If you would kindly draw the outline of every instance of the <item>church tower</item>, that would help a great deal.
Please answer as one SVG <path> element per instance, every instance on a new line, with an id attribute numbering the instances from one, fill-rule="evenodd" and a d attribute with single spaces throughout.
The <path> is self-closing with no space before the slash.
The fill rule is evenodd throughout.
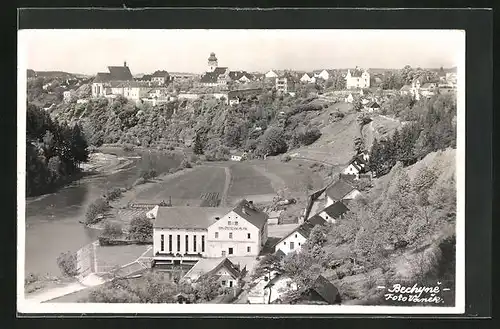
<path id="1" fill-rule="evenodd" d="M 218 66 L 218 61 L 216 57 L 214 52 L 213 51 L 210 55 L 210 56 L 208 59 L 208 68 L 207 72 L 214 72 L 215 70 Z"/>

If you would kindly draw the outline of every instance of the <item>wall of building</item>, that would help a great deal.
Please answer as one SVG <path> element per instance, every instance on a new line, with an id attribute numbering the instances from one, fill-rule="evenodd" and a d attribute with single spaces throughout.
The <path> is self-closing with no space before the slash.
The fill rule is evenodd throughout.
<path id="1" fill-rule="evenodd" d="M 230 212 L 208 228 L 207 238 L 208 242 L 208 252 L 207 257 L 223 257 L 223 250 L 226 256 L 256 256 L 260 253 L 261 243 L 260 232 L 255 226 L 239 216 L 233 211 Z M 233 248 L 233 253 L 229 255 L 229 248 Z M 247 247 L 250 247 L 250 251 L 248 251 Z M 218 237 L 216 238 L 216 233 L 217 231 Z M 250 233 L 250 239 L 248 236 Z"/>
<path id="2" fill-rule="evenodd" d="M 299 250 L 306 241 L 306 238 L 299 233 L 295 232 L 289 236 L 285 239 L 277 244 L 275 248 L 275 251 L 280 250 L 286 254 L 290 253 L 291 252 Z M 293 249 L 291 249 L 292 244 L 290 243 L 293 243 Z"/>
<path id="3" fill-rule="evenodd" d="M 169 253 L 185 255 L 186 253 L 186 236 L 188 236 L 188 249 L 187 254 L 195 254 L 200 253 L 204 256 L 206 256 L 208 247 L 207 238 L 207 230 L 177 230 L 154 228 L 153 244 L 154 242 L 153 251 L 155 256 L 157 252 L 166 254 Z M 161 250 L 161 237 L 162 233 L 164 236 L 164 251 Z M 169 235 L 172 235 L 172 250 L 169 249 Z M 180 251 L 178 250 L 177 245 L 177 236 L 180 235 Z M 202 245 L 203 235 L 205 238 L 205 251 L 202 251 Z M 196 236 L 196 251 L 194 251 L 194 236 Z"/>

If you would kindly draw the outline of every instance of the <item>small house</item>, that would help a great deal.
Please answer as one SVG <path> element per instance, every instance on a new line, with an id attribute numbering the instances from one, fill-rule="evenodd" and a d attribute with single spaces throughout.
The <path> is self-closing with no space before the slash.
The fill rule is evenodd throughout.
<path id="1" fill-rule="evenodd" d="M 310 234 L 313 227 L 317 225 L 324 225 L 328 222 L 320 216 L 313 216 L 307 220 L 302 224 L 292 231 L 286 235 L 280 240 L 277 243 L 275 247 L 276 252 L 279 250 L 285 254 L 299 250 L 306 241 Z"/>
<path id="2" fill-rule="evenodd" d="M 366 106 L 365 104 L 365 108 L 368 112 L 372 113 L 370 112 L 378 111 L 380 109 L 380 105 L 375 101 L 371 101 L 373 102 L 369 102 Z"/>
<path id="3" fill-rule="evenodd" d="M 352 94 L 351 93 L 345 98 L 345 102 L 350 103 L 352 103 L 354 100 L 354 98 Z"/>
<path id="4" fill-rule="evenodd" d="M 241 161 L 245 160 L 247 156 L 247 152 L 236 152 L 231 155 L 231 161 Z"/>
<path id="5" fill-rule="evenodd" d="M 222 287 L 232 288 L 237 286 L 238 280 L 246 274 L 246 268 L 241 269 L 230 260 L 227 258 L 219 259 L 221 258 L 207 258 L 201 259 L 185 274 L 184 278 L 195 282 L 206 277 L 216 276 Z"/>
<path id="6" fill-rule="evenodd" d="M 321 275 L 319 275 L 312 285 L 312 287 L 301 293 L 299 298 L 290 302 L 293 304 L 322 304 L 333 305 L 341 303 L 341 297 L 338 288 L 333 285 L 330 281 Z"/>
<path id="7" fill-rule="evenodd" d="M 361 194 L 361 192 L 348 182 L 344 179 L 339 179 L 334 183 L 327 188 L 325 192 L 326 196 L 326 207 L 331 205 L 338 201 L 349 201 L 358 198 Z"/>
<path id="8" fill-rule="evenodd" d="M 343 218 L 344 214 L 348 212 L 350 210 L 349 209 L 342 201 L 338 201 L 334 203 L 323 209 L 318 215 L 326 221 L 331 223 L 335 223 L 337 219 L 339 219 Z"/>

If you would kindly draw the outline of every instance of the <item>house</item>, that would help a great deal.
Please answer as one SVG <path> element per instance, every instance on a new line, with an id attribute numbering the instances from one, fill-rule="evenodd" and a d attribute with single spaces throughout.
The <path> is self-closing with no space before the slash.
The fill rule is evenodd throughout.
<path id="1" fill-rule="evenodd" d="M 245 152 L 238 152 L 233 154 L 232 154 L 230 159 L 232 160 L 230 161 L 241 161 L 246 159 L 247 153 Z"/>
<path id="2" fill-rule="evenodd" d="M 103 72 L 98 73 L 93 81 L 92 86 L 92 97 L 104 97 L 108 95 L 112 94 L 111 88 L 111 83 L 119 84 L 125 82 L 133 82 L 133 77 L 129 68 L 125 61 L 123 66 L 109 66 L 108 69 L 109 73 Z"/>
<path id="3" fill-rule="evenodd" d="M 345 98 L 345 102 L 350 103 L 352 103 L 354 100 L 354 98 L 352 94 L 351 93 Z"/>
<path id="4" fill-rule="evenodd" d="M 301 293 L 299 298 L 290 302 L 293 304 L 322 304 L 333 305 L 341 303 L 341 297 L 338 288 L 334 286 L 331 282 L 321 275 L 319 275 L 312 285 L 312 287 Z"/>
<path id="5" fill-rule="evenodd" d="M 272 70 L 271 70 L 266 73 L 265 73 L 264 77 L 270 79 L 274 79 L 278 78 L 278 74 Z"/>
<path id="6" fill-rule="evenodd" d="M 330 72 L 324 69 L 320 71 L 316 71 L 315 70 L 314 75 L 316 78 L 320 78 L 326 81 L 327 80 L 330 78 Z"/>
<path id="7" fill-rule="evenodd" d="M 350 175 L 354 176 L 354 180 L 359 178 L 359 174 L 364 172 L 366 169 L 368 158 L 368 154 L 364 153 L 363 153 L 362 154 L 354 156 L 349 162 L 347 167 L 341 172 L 341 174 L 346 175 Z"/>
<path id="8" fill-rule="evenodd" d="M 207 228 L 207 257 L 246 256 L 258 256 L 268 237 L 268 215 L 254 206 L 252 201 L 248 201 L 243 199 L 231 210 Z"/>
<path id="9" fill-rule="evenodd" d="M 400 95 L 411 95 L 412 93 L 412 86 L 410 85 L 404 85 L 404 86 L 400 88 Z"/>
<path id="10" fill-rule="evenodd" d="M 208 59 L 208 67 L 206 72 L 201 76 L 200 83 L 205 86 L 220 86 L 227 85 L 229 78 L 229 69 L 226 67 L 218 67 L 218 60 L 212 51 Z"/>
<path id="11" fill-rule="evenodd" d="M 316 77 L 315 79 L 314 73 L 304 73 L 300 79 L 301 82 L 304 83 L 315 83 L 316 81 Z"/>
<path id="12" fill-rule="evenodd" d="M 162 70 L 162 71 L 156 70 L 151 76 L 151 80 L 154 84 L 161 85 L 167 85 L 170 81 L 171 83 L 172 79 L 167 71 Z"/>
<path id="13" fill-rule="evenodd" d="M 245 71 L 230 71 L 228 74 L 230 80 L 234 82 L 241 83 L 246 83 L 251 81 L 255 78 L 254 77 L 253 75 L 248 73 Z"/>
<path id="14" fill-rule="evenodd" d="M 337 219 L 339 219 L 343 218 L 344 214 L 348 212 L 349 208 L 341 201 L 338 201 L 334 203 L 323 209 L 318 215 L 318 216 L 322 218 L 326 221 L 331 223 L 335 223 Z M 313 215 L 313 217 L 311 219 L 315 217 Z"/>
<path id="15" fill-rule="evenodd" d="M 301 246 L 305 243 L 310 234 L 313 227 L 317 225 L 324 225 L 328 222 L 325 219 L 319 216 L 313 216 L 300 225 L 295 229 L 286 235 L 276 243 L 275 247 L 275 251 L 281 250 L 285 254 L 296 251 L 300 250 Z"/>
<path id="16" fill-rule="evenodd" d="M 357 67 L 352 71 L 349 69 L 345 78 L 346 80 L 346 88 L 349 89 L 369 88 L 370 86 L 370 74 L 366 71 L 368 70 L 362 70 Z"/>
<path id="17" fill-rule="evenodd" d="M 246 274 L 246 268 L 240 269 L 238 265 L 236 265 L 228 258 L 208 258 L 204 259 L 200 259 L 183 277 L 194 282 L 205 277 L 216 276 L 222 287 L 227 287 L 229 288 L 238 286 L 238 280 Z"/>
<path id="18" fill-rule="evenodd" d="M 63 100 L 65 103 L 69 103 L 71 101 L 71 97 L 72 95 L 71 91 L 64 91 L 63 94 Z"/>
<path id="19" fill-rule="evenodd" d="M 282 93 L 288 93 L 294 89 L 294 85 L 293 81 L 291 77 L 287 75 L 283 75 L 278 78 L 276 78 L 275 87 L 277 92 Z"/>
<path id="20" fill-rule="evenodd" d="M 449 72 L 451 73 L 446 73 L 446 78 L 445 78 L 447 82 L 453 85 L 456 85 L 457 83 L 457 74 L 453 72 Z"/>
<path id="21" fill-rule="evenodd" d="M 232 90 L 228 92 L 229 105 L 234 105 L 238 104 L 243 100 L 255 98 L 260 94 L 262 93 L 262 89 L 260 88 L 249 88 L 247 89 L 242 89 Z"/>
<path id="22" fill-rule="evenodd" d="M 372 101 L 365 105 L 365 109 L 369 112 L 379 111 L 378 110 L 380 109 L 380 105 L 375 101 Z"/>
<path id="23" fill-rule="evenodd" d="M 270 211 L 268 214 L 269 218 L 268 219 L 268 225 L 277 225 L 279 222 L 283 210 L 276 210 L 274 211 Z"/>
<path id="24" fill-rule="evenodd" d="M 264 304 L 272 304 L 281 301 L 284 297 L 289 291 L 298 289 L 297 284 L 290 278 L 286 275 L 275 275 L 264 287 L 264 292 L 262 300 Z"/>
<path id="25" fill-rule="evenodd" d="M 437 86 L 435 83 L 424 83 L 424 84 L 420 86 L 420 91 L 421 95 L 427 98 L 429 98 L 436 94 Z"/>
<path id="26" fill-rule="evenodd" d="M 208 245 L 208 228 L 232 210 L 228 208 L 200 207 L 159 207 L 156 214 L 153 226 L 153 257 L 155 264 L 172 264 L 193 263 L 204 257 L 209 256 Z"/>
<path id="27" fill-rule="evenodd" d="M 325 190 L 326 202 L 326 207 L 331 205 L 338 201 L 345 201 L 349 202 L 351 200 L 358 198 L 362 193 L 344 179 L 339 179 Z"/>

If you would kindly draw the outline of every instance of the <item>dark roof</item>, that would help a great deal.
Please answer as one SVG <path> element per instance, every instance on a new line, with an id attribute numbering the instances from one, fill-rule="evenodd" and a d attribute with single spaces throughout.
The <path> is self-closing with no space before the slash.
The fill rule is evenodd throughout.
<path id="1" fill-rule="evenodd" d="M 133 77 L 128 66 L 109 66 L 108 69 L 110 73 L 110 79 L 113 80 L 117 80 L 126 81 L 133 80 Z"/>
<path id="2" fill-rule="evenodd" d="M 201 77 L 200 82 L 203 83 L 216 83 L 218 78 L 218 75 L 213 72 L 207 72 Z"/>
<path id="3" fill-rule="evenodd" d="M 349 211 L 349 207 L 348 209 L 345 204 L 340 201 L 338 201 L 322 210 L 325 212 L 332 218 L 336 219 L 338 218 L 345 213 Z"/>
<path id="4" fill-rule="evenodd" d="M 227 67 L 216 67 L 213 73 L 214 73 L 218 76 L 223 74 L 227 71 Z"/>
<path id="5" fill-rule="evenodd" d="M 262 92 L 262 88 L 253 88 L 249 89 L 243 89 L 233 90 L 228 92 L 228 97 L 231 99 L 237 97 L 241 97 L 239 98 L 249 95 L 253 95 L 258 94 Z"/>
<path id="6" fill-rule="evenodd" d="M 375 101 L 373 101 L 368 104 L 367 105 L 368 108 L 380 108 L 380 105 Z"/>
<path id="7" fill-rule="evenodd" d="M 319 295 L 329 304 L 335 304 L 339 302 L 340 298 L 338 289 L 331 282 L 321 275 L 320 274 L 310 289 L 315 291 Z"/>
<path id="8" fill-rule="evenodd" d="M 216 217 L 221 218 L 231 211 L 231 208 L 199 207 L 159 207 L 157 215 L 154 224 L 154 228 L 191 229 L 205 229 L 217 221 Z"/>
<path id="9" fill-rule="evenodd" d="M 167 71 L 161 70 L 162 71 L 158 70 L 154 72 L 151 76 L 152 77 L 169 77 L 169 73 Z"/>
<path id="10" fill-rule="evenodd" d="M 350 70 L 350 73 L 352 77 L 361 77 L 363 73 L 363 71 L 359 69 L 353 69 L 355 70 Z"/>
<path id="11" fill-rule="evenodd" d="M 344 180 L 341 179 L 336 181 L 336 182 L 326 189 L 326 195 L 332 199 L 338 201 L 342 200 L 343 197 L 353 190 L 354 190 L 354 187 Z"/>
<path id="12" fill-rule="evenodd" d="M 303 237 L 307 239 L 309 237 L 312 230 L 314 226 L 319 225 L 323 225 L 327 223 L 328 222 L 321 217 L 322 216 L 316 215 L 307 220 L 296 228 L 286 235 L 276 243 L 276 245 L 291 235 L 295 233 L 300 233 Z"/>
<path id="13" fill-rule="evenodd" d="M 27 69 L 27 75 L 28 79 L 30 77 L 36 77 L 36 73 L 35 71 L 31 69 Z"/>
<path id="14" fill-rule="evenodd" d="M 252 203 L 244 199 L 243 198 L 232 210 L 238 215 L 246 220 L 259 229 L 262 229 L 267 222 L 268 218 L 267 214 L 255 208 Z"/>
<path id="15" fill-rule="evenodd" d="M 152 75 L 145 75 L 147 74 L 144 75 L 140 78 L 136 79 L 139 80 L 146 81 L 150 81 L 152 77 Z"/>
<path id="16" fill-rule="evenodd" d="M 102 82 L 107 82 L 111 80 L 111 77 L 110 73 L 98 72 L 93 82 L 97 82 L 95 83 Z"/>
<path id="17" fill-rule="evenodd" d="M 229 73 L 229 77 L 233 80 L 238 80 L 245 76 L 249 79 L 252 79 L 253 77 L 253 75 L 248 73 L 245 71 L 230 71 Z"/>
<path id="18" fill-rule="evenodd" d="M 281 249 L 278 249 L 275 253 L 276 257 L 279 259 L 283 259 L 286 255 Z"/>
<path id="19" fill-rule="evenodd" d="M 214 52 L 211 52 L 209 57 L 208 60 L 211 61 L 217 61 L 217 59 Z"/>
<path id="20" fill-rule="evenodd" d="M 217 266 L 208 272 L 204 275 L 201 277 L 215 275 L 222 267 L 226 268 L 231 275 L 236 278 L 240 277 L 241 273 L 241 271 L 237 268 L 235 264 L 231 262 L 228 258 L 224 258 Z"/>

